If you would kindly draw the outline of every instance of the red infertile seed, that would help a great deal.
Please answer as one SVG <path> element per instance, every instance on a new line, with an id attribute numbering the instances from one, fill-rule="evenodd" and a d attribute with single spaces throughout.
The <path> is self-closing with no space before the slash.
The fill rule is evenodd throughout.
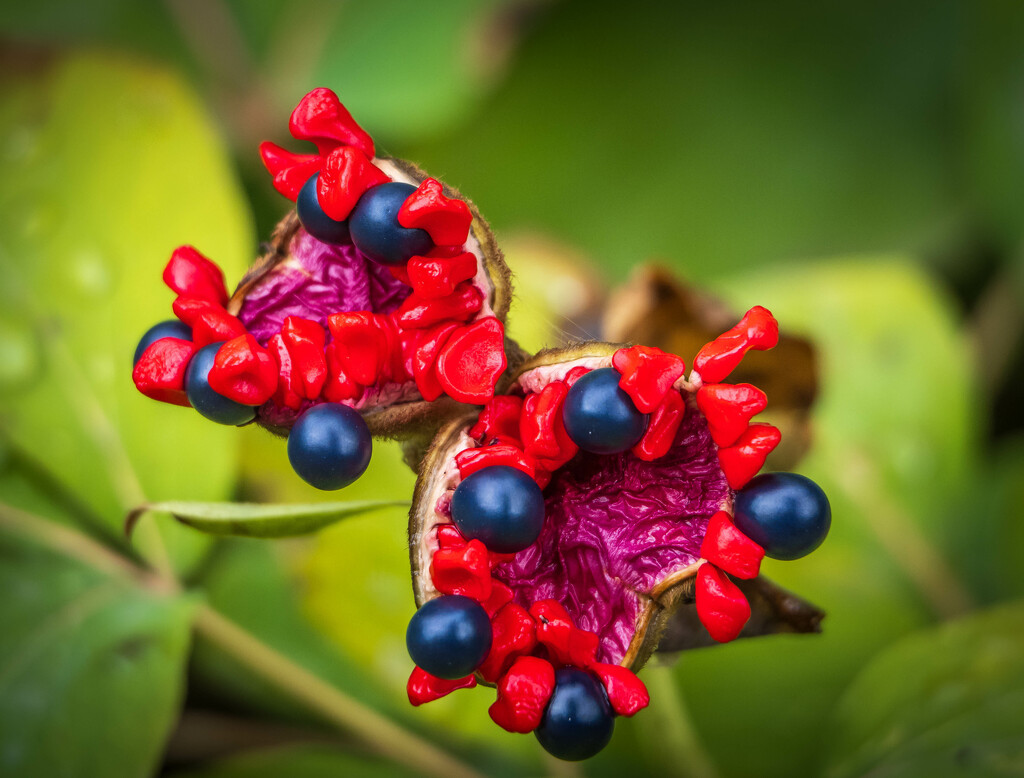
<path id="1" fill-rule="evenodd" d="M 613 365 L 621 375 L 619 383 L 620 388 L 627 393 L 641 412 L 650 413 L 657 408 L 675 383 L 685 373 L 685 364 L 681 358 L 656 348 L 639 345 L 619 350 L 613 355 Z"/>
<path id="2" fill-rule="evenodd" d="M 740 362 L 748 350 L 766 350 L 776 346 L 778 339 L 778 323 L 768 310 L 760 306 L 755 306 L 748 311 L 737 325 L 702 348 L 694 361 L 694 367 L 704 383 L 718 383 L 725 379 Z"/>
<path id="3" fill-rule="evenodd" d="M 506 438 L 513 439 L 518 442 L 519 438 L 520 416 L 522 412 L 523 398 L 509 395 L 499 395 L 494 397 L 486 403 L 478 416 L 477 421 L 469 432 L 469 436 L 479 441 L 488 442 L 493 438 L 500 436 Z"/>
<path id="4" fill-rule="evenodd" d="M 172 304 L 173 313 L 192 329 L 193 343 L 199 348 L 213 343 L 227 341 L 247 333 L 244 325 L 221 306 L 204 299 L 188 297 L 178 297 Z"/>
<path id="5" fill-rule="evenodd" d="M 452 680 L 441 679 L 426 672 L 419 667 L 415 667 L 411 674 L 407 684 L 407 693 L 410 703 L 415 707 L 441 698 L 456 690 L 475 687 L 477 683 L 475 675 L 470 675 L 460 679 Z"/>
<path id="6" fill-rule="evenodd" d="M 516 468 L 533 478 L 535 474 L 535 464 L 531 458 L 515 446 L 499 444 L 465 449 L 455 456 L 455 462 L 463 479 L 483 468 L 493 466 L 506 466 Z"/>
<path id="7" fill-rule="evenodd" d="M 699 619 L 716 642 L 728 642 L 738 637 L 751 614 L 750 606 L 742 592 L 725 574 L 710 563 L 704 563 L 698 570 L 696 582 L 696 608 Z"/>
<path id="8" fill-rule="evenodd" d="M 410 259 L 407 265 L 408 283 L 422 299 L 435 299 L 444 297 L 453 293 L 459 283 L 473 278 L 477 271 L 477 257 L 473 254 L 466 251 L 453 257 L 440 257 L 434 258 L 415 256 Z"/>
<path id="9" fill-rule="evenodd" d="M 236 402 L 254 406 L 261 405 L 272 397 L 277 388 L 279 368 L 271 353 L 262 347 L 251 334 L 246 333 L 224 343 L 219 349 L 208 375 L 209 386 L 216 392 Z"/>
<path id="10" fill-rule="evenodd" d="M 673 389 L 666 394 L 661 403 L 650 416 L 647 429 L 640 441 L 632 450 L 633 454 L 643 461 L 653 461 L 667 454 L 671 448 L 678 430 L 683 420 L 685 412 L 685 403 L 680 393 Z"/>
<path id="11" fill-rule="evenodd" d="M 222 307 L 227 304 L 228 296 L 222 271 L 218 266 L 189 244 L 175 249 L 163 272 L 163 280 L 176 294 L 182 297 L 204 300 L 216 306 Z"/>
<path id="12" fill-rule="evenodd" d="M 555 381 L 545 386 L 541 392 L 531 394 L 525 398 L 520 423 L 520 435 L 526 453 L 536 458 L 564 462 L 572 458 L 578 450 L 578 446 L 573 443 L 565 430 L 562 414 L 562 410 L 569 388 L 565 382 Z"/>
<path id="13" fill-rule="evenodd" d="M 454 524 L 442 524 L 437 527 L 436 535 L 439 547 L 440 549 L 462 548 L 467 542 L 458 529 Z"/>
<path id="14" fill-rule="evenodd" d="M 358 125 L 333 91 L 327 88 L 317 88 L 306 94 L 292 112 L 289 123 L 289 128 L 293 137 L 300 140 L 307 140 L 316 144 L 321 155 L 325 155 L 340 145 L 354 147 L 371 160 L 375 154 L 374 144 L 370 135 Z"/>
<path id="15" fill-rule="evenodd" d="M 504 347 L 504 327 L 498 319 L 492 316 L 479 320 L 456 331 L 444 346 L 437 360 L 437 375 L 445 392 L 459 402 L 479 404 L 489 400 L 494 394 L 495 383 L 507 365 Z"/>
<path id="16" fill-rule="evenodd" d="M 329 402 L 342 402 L 346 400 L 357 400 L 362 396 L 363 387 L 348 375 L 342 363 L 344 349 L 338 342 L 333 342 L 327 345 L 325 354 L 327 363 L 328 375 L 323 390 L 323 395 Z"/>
<path id="17" fill-rule="evenodd" d="M 390 357 L 390 345 L 388 319 L 369 312 L 346 312 L 334 314 L 328 317 L 328 325 L 337 350 L 335 356 L 339 361 L 346 375 L 363 386 L 372 386 L 379 380 Z"/>
<path id="18" fill-rule="evenodd" d="M 359 199 L 369 188 L 392 180 L 378 168 L 358 149 L 351 147 L 341 147 L 333 150 L 324 160 L 317 184 L 317 197 L 320 205 L 329 218 L 339 221 L 346 220 Z"/>
<path id="19" fill-rule="evenodd" d="M 476 671 L 486 680 L 492 682 L 497 681 L 508 668 L 516 657 L 530 652 L 537 645 L 534 621 L 528 612 L 519 605 L 509 602 L 492 616 L 492 646 L 488 656 Z"/>
<path id="20" fill-rule="evenodd" d="M 493 617 L 499 610 L 512 601 L 513 597 L 513 592 L 508 586 L 496 580 L 492 579 L 492 584 L 491 595 L 485 600 L 480 603 L 490 617 Z"/>
<path id="21" fill-rule="evenodd" d="M 293 367 L 292 357 L 281 334 L 277 333 L 270 338 L 267 343 L 267 348 L 272 355 L 278 367 L 278 381 L 274 399 L 277 405 L 297 410 L 302 406 L 303 396 L 300 392 L 300 379 Z"/>
<path id="22" fill-rule="evenodd" d="M 413 374 L 418 390 L 425 400 L 434 401 L 444 392 L 437 370 L 438 357 L 450 338 L 460 325 L 454 322 L 443 322 L 432 327 L 421 330 L 410 330 L 409 332 L 420 333 L 417 339 L 417 345 L 412 357 Z"/>
<path id="23" fill-rule="evenodd" d="M 730 487 L 735 490 L 739 489 L 758 473 L 763 466 L 767 456 L 778 444 L 781 438 L 781 432 L 770 424 L 751 424 L 731 447 L 719 448 L 718 455 L 720 465 Z"/>
<path id="24" fill-rule="evenodd" d="M 398 320 L 401 326 L 407 328 L 426 328 L 445 321 L 466 321 L 483 306 L 483 293 L 468 281 L 463 281 L 452 294 L 440 298 L 426 299 L 414 292 L 402 303 L 397 312 Z"/>
<path id="25" fill-rule="evenodd" d="M 281 194 L 294 202 L 303 186 L 309 178 L 320 170 L 323 161 L 319 154 L 299 154 L 291 152 L 271 142 L 262 142 L 259 148 L 260 154 L 265 166 L 272 177 L 274 188 Z"/>
<path id="26" fill-rule="evenodd" d="M 416 191 L 408 197 L 399 210 L 397 218 L 400 225 L 407 228 L 420 228 L 426 230 L 435 243 L 442 246 L 460 246 L 464 244 L 468 236 L 473 215 L 464 201 L 445 197 L 441 183 L 433 178 L 428 178 L 420 183 Z"/>
<path id="27" fill-rule="evenodd" d="M 526 734 L 539 726 L 549 699 L 554 691 L 555 675 L 553 665 L 539 657 L 525 656 L 515 660 L 511 667 L 499 681 L 497 701 L 489 707 L 489 715 L 498 725 L 510 732 Z"/>
<path id="28" fill-rule="evenodd" d="M 748 427 L 751 418 L 761 412 L 767 405 L 767 397 L 761 390 L 749 384 L 706 384 L 699 389 L 696 395 L 697 405 L 707 420 L 710 433 L 717 446 L 724 447 L 733 445 Z"/>
<path id="29" fill-rule="evenodd" d="M 469 597 L 479 602 L 486 601 L 491 595 L 492 580 L 487 549 L 480 540 L 471 540 L 463 546 L 437 550 L 433 557 L 430 570 L 432 582 L 437 590 L 445 594 L 456 594 Z"/>
<path id="30" fill-rule="evenodd" d="M 140 392 L 147 397 L 155 400 L 188 407 L 190 405 L 184 387 L 184 377 L 189 362 L 197 350 L 196 346 L 189 341 L 169 337 L 160 339 L 148 346 L 133 369 L 133 381 Z"/>
<path id="31" fill-rule="evenodd" d="M 327 365 L 325 351 L 326 332 L 318 323 L 290 315 L 285 319 L 281 334 L 284 343 L 291 357 L 292 368 L 298 391 L 304 399 L 315 399 L 319 396 L 327 378 Z"/>
<path id="32" fill-rule="evenodd" d="M 555 600 L 543 600 L 532 604 L 529 609 L 529 614 L 535 619 L 537 639 L 547 650 L 554 663 L 579 667 L 589 667 L 595 660 L 599 640 L 596 634 L 577 628 L 565 608 Z"/>
<path id="33" fill-rule="evenodd" d="M 587 373 L 590 372 L 590 368 L 582 366 L 577 366 L 570 369 L 567 373 L 564 379 L 565 383 L 571 388 L 574 383 L 580 378 Z"/>
<path id="34" fill-rule="evenodd" d="M 606 690 L 609 700 L 615 713 L 622 716 L 631 716 L 646 707 L 650 700 L 648 691 L 644 683 L 630 670 L 619 665 L 599 663 L 594 663 L 588 668 L 599 677 Z"/>
<path id="35" fill-rule="evenodd" d="M 710 519 L 700 552 L 701 556 L 723 571 L 742 579 L 754 579 L 759 573 L 760 565 L 765 553 L 762 547 L 742 533 L 733 523 L 728 513 L 720 510 Z"/>

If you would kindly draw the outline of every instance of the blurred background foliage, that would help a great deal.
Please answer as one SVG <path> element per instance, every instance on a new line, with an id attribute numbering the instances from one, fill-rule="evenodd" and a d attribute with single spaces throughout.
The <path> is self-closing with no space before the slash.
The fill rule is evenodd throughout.
<path id="1" fill-rule="evenodd" d="M 0 686 L 0 773 L 23 776 L 294 776 L 404 774 L 394 760 L 438 766 L 405 740 L 383 755 L 377 739 L 338 725 L 338 710 L 373 710 L 414 738 L 486 774 L 795 776 L 1024 774 L 1024 438 L 1019 386 L 1024 377 L 1024 5 L 1014 0 L 902 0 L 847 2 L 622 3 L 544 0 L 271 0 L 41 1 L 0 7 L 0 269 Z M 131 546 L 119 531 L 125 511 L 148 499 L 320 500 L 290 471 L 282 443 L 257 430 L 230 431 L 138 396 L 127 377 L 138 334 L 170 312 L 159 271 L 176 244 L 194 243 L 236 279 L 288 205 L 272 189 L 255 151 L 262 138 L 287 143 L 287 116 L 299 97 L 315 85 L 331 86 L 387 153 L 412 159 L 472 197 L 491 221 L 518 277 L 510 329 L 531 349 L 569 337 L 598 336 L 604 296 L 640 262 L 655 260 L 742 310 L 759 302 L 817 345 L 822 379 L 810 453 L 798 469 L 821 482 L 833 501 L 833 533 L 820 551 L 797 564 L 766 564 L 766 573 L 829 611 L 821 637 L 773 637 L 690 653 L 645 669 L 653 706 L 635 719 L 619 721 L 613 745 L 593 761 L 574 767 L 546 761 L 532 738 L 505 734 L 487 718 L 488 691 L 463 692 L 414 711 L 406 706 L 404 629 L 413 608 L 401 509 L 350 520 L 300 542 L 211 541 L 165 521 L 144 520 Z M 393 445 L 379 444 L 369 471 L 343 498 L 405 498 L 414 482 Z M 170 587 L 142 568 L 144 562 L 183 581 Z"/>

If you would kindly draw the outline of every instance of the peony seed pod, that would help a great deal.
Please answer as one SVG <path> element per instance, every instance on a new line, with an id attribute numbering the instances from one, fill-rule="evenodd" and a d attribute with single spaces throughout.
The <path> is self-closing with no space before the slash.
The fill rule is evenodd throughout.
<path id="1" fill-rule="evenodd" d="M 492 649 L 474 675 L 499 690 L 490 716 L 508 731 L 533 731 L 553 690 L 551 671 L 573 666 L 599 678 L 616 715 L 631 715 L 647 704 L 647 692 L 636 675 L 669 630 L 673 649 L 688 645 L 673 616 L 683 605 L 694 604 L 699 623 L 713 641 L 726 642 L 739 637 L 751 616 L 750 593 L 758 608 L 757 629 L 816 630 L 822 614 L 757 578 L 765 549 L 739 530 L 733 518 L 736 499 L 779 441 L 778 429 L 752 420 L 767 405 L 764 393 L 750 385 L 724 382 L 749 349 L 767 350 L 777 343 L 778 327 L 769 311 L 756 306 L 737 325 L 699 350 L 689 376 L 682 358 L 651 347 L 590 343 L 542 352 L 512 373 L 506 394 L 442 428 L 422 460 L 409 525 L 413 588 L 417 605 L 452 594 L 475 598 L 492 617 Z M 481 519 L 464 525 L 458 514 L 459 494 L 485 474 L 511 468 L 526 474 L 543 490 L 544 524 L 535 542 L 515 553 L 496 553 L 472 534 Z M 763 519 L 782 547 L 803 542 L 805 554 L 824 537 L 829 517 L 799 515 L 784 495 L 772 503 L 769 496 L 744 519 L 751 528 Z M 772 605 L 799 604 L 786 625 L 761 617 Z M 786 523 L 794 516 L 818 533 L 815 537 L 786 538 Z M 489 497 L 483 514 L 495 517 L 486 537 L 501 531 L 501 501 Z M 804 502 L 827 513 L 827 501 Z M 516 506 L 524 495 L 507 495 Z M 425 700 L 410 687 L 410 699 Z M 795 475 L 785 483 L 808 482 Z"/>
<path id="2" fill-rule="evenodd" d="M 175 250 L 163 278 L 177 295 L 172 310 L 191 332 L 191 348 L 169 348 L 165 341 L 148 344 L 136 361 L 133 378 L 140 391 L 153 399 L 188 404 L 182 381 L 191 354 L 207 345 L 220 344 L 202 390 L 254 409 L 255 423 L 284 436 L 308 409 L 326 403 L 342 404 L 358 411 L 371 435 L 404 438 L 431 436 L 445 419 L 492 398 L 499 378 L 526 355 L 505 337 L 504 324 L 511 297 L 510 273 L 489 227 L 471 202 L 408 162 L 376 155 L 372 139 L 352 118 L 333 92 L 320 88 L 306 95 L 292 114 L 289 126 L 294 138 L 314 144 L 318 153 L 296 154 L 267 141 L 259 150 L 277 190 L 297 205 L 277 226 L 267 247 L 229 297 L 221 269 L 190 245 Z M 332 448 L 342 445 L 325 432 L 316 442 L 316 451 L 295 450 L 301 460 L 344 458 Z M 315 484 L 350 482 L 357 472 L 333 472 L 329 466 Z M 363 433 L 354 429 L 338 430 L 351 438 Z"/>

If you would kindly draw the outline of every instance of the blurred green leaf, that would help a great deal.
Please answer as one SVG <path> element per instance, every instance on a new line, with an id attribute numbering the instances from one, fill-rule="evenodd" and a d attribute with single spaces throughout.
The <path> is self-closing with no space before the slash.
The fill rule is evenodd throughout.
<path id="1" fill-rule="evenodd" d="M 1024 651 L 1024 604 L 1018 603 L 986 611 L 908 637 L 883 652 L 864 669 L 839 701 L 831 728 L 825 775 L 835 778 L 850 776 L 981 776 L 1019 774 L 1024 766 Z"/>
<path id="2" fill-rule="evenodd" d="M 308 534 L 347 518 L 359 516 L 385 508 L 400 506 L 408 507 L 409 502 L 391 501 L 360 501 L 305 504 L 267 504 L 222 502 L 216 503 L 167 501 L 145 505 L 132 511 L 127 519 L 127 531 L 131 530 L 142 516 L 151 513 L 169 513 L 181 523 L 211 535 L 259 538 L 281 538 Z"/>
<path id="3" fill-rule="evenodd" d="M 151 774 L 155 771 L 182 698 L 192 603 L 186 598 L 147 591 L 131 579 L 109 574 L 34 544 L 0 526 L 0 624 L 0 735 L 0 773 L 23 776 L 94 776 L 98 778 Z"/>
<path id="4" fill-rule="evenodd" d="M 117 533 L 124 511 L 149 499 L 222 499 L 228 495 L 235 471 L 234 431 L 211 424 L 188 410 L 153 402 L 138 394 L 131 381 L 131 357 L 139 335 L 155 321 L 169 317 L 172 295 L 159 280 L 164 263 L 175 245 L 190 242 L 224 265 L 229 282 L 239 275 L 249 248 L 248 219 L 224 152 L 195 98 L 175 76 L 116 57 L 86 54 L 59 60 L 37 75 L 22 79 L 0 96 L 0 142 L 5 172 L 0 184 L 0 264 L 5 280 L 0 293 L 7 329 L 24 353 L 17 370 L 0 374 L 0 434 L 52 474 L 54 481 Z M 160 528 L 174 558 L 185 565 L 209 542 L 177 526 Z M 154 538 L 141 538 L 151 548 Z"/>
<path id="5" fill-rule="evenodd" d="M 231 757 L 195 770 L 173 773 L 173 778 L 283 778 L 332 778 L 337 775 L 351 778 L 400 776 L 409 775 L 405 769 L 367 757 L 346 753 L 338 749 L 324 746 L 295 746 L 283 748 L 263 750 Z"/>

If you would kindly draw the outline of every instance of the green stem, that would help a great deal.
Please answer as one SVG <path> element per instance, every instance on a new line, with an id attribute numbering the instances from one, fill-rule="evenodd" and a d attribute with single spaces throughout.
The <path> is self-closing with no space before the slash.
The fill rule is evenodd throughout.
<path id="1" fill-rule="evenodd" d="M 652 692 L 650 707 L 641 713 L 645 738 L 650 741 L 646 744 L 666 775 L 674 775 L 683 778 L 717 778 L 718 772 L 713 761 L 701 743 L 671 667 L 655 660 L 644 669 L 644 681 Z"/>
<path id="2" fill-rule="evenodd" d="M 332 686 L 265 644 L 256 637 L 209 606 L 200 606 L 195 623 L 197 632 L 247 668 L 276 685 L 295 699 L 323 716 L 339 728 L 355 735 L 383 757 L 401 764 L 416 772 L 443 778 L 483 778 L 474 769 Z"/>

